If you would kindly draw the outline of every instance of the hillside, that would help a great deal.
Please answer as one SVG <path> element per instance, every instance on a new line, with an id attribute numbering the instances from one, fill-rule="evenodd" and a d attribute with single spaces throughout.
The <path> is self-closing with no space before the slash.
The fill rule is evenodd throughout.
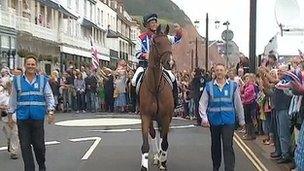
<path id="1" fill-rule="evenodd" d="M 135 16 L 142 16 L 147 13 L 149 13 L 156 12 L 159 16 L 161 19 L 169 21 L 173 23 L 175 22 L 179 23 L 183 25 L 191 24 L 191 20 L 188 17 L 176 4 L 169 0 L 124 0 L 125 7 L 126 7 L 129 13 Z"/>
<path id="2" fill-rule="evenodd" d="M 184 28 L 182 42 L 177 45 L 174 45 L 173 50 L 174 59 L 176 60 L 178 70 L 183 70 L 190 69 L 191 65 L 191 58 L 190 54 L 191 50 L 195 48 L 195 45 L 190 43 L 194 41 L 196 37 L 200 37 L 188 16 L 174 3 L 170 0 L 123 0 L 124 5 L 129 14 L 133 16 L 138 22 L 138 23 L 142 23 L 142 16 L 148 13 L 152 13 L 153 12 L 158 14 L 160 18 L 160 23 L 165 24 L 165 23 L 170 25 L 173 23 L 178 23 Z M 198 46 L 199 66 L 204 66 L 204 60 L 203 46 L 199 47 Z M 202 40 L 199 41 L 202 42 Z"/>

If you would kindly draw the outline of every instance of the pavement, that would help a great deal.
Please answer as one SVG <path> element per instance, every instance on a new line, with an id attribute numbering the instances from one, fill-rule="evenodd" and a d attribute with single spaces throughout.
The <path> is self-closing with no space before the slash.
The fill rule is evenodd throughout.
<path id="1" fill-rule="evenodd" d="M 48 171 L 93 171 L 97 170 L 106 171 L 133 171 L 140 170 L 141 158 L 141 143 L 142 145 L 140 126 L 140 121 L 138 115 L 128 114 L 102 113 L 82 113 L 78 114 L 72 113 L 61 113 L 56 115 L 57 124 L 53 125 L 45 124 L 46 154 L 46 163 Z M 168 170 L 175 171 L 191 171 L 212 170 L 212 165 L 210 149 L 210 134 L 208 129 L 194 126 L 194 121 L 177 118 L 174 118 L 171 124 L 171 129 L 169 135 Z M 274 164 L 268 164 L 273 161 L 266 157 L 264 150 L 251 144 L 247 145 L 254 151 L 255 157 L 246 149 L 238 139 L 234 144 L 236 159 L 235 171 L 248 171 L 263 170 L 263 165 L 268 171 L 282 169 Z M 22 159 L 14 160 L 9 159 L 9 155 L 5 148 L 6 142 L 4 138 L 4 134 L 0 131 L 0 170 L 19 171 L 23 170 L 23 166 Z M 152 166 L 152 160 L 150 160 L 149 167 L 151 171 L 157 171 L 157 167 Z M 222 164 L 221 170 L 224 170 Z"/>

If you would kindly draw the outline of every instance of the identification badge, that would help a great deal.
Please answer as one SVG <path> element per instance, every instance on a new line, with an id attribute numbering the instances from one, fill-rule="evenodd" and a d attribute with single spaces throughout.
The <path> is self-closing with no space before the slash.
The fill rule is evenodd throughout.
<path id="1" fill-rule="evenodd" d="M 35 83 L 34 86 L 35 89 L 38 89 L 38 83 Z"/>
<path id="2" fill-rule="evenodd" d="M 224 93 L 225 96 L 228 96 L 228 90 L 225 90 Z"/>

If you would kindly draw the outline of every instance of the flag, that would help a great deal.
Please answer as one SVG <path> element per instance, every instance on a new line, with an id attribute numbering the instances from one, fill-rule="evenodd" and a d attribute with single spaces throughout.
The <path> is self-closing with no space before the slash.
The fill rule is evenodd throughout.
<path id="1" fill-rule="evenodd" d="M 94 46 L 92 36 L 91 38 L 91 51 L 92 63 L 92 67 L 93 69 L 97 69 L 99 66 L 99 60 L 98 55 L 97 48 Z"/>

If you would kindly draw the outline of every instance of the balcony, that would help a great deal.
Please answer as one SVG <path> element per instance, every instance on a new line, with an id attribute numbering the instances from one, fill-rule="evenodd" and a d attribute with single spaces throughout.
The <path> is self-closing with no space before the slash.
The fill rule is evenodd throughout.
<path id="1" fill-rule="evenodd" d="M 31 34 L 36 37 L 47 40 L 55 42 L 59 41 L 58 40 L 58 36 L 57 31 L 38 25 L 35 24 L 30 22 L 29 18 L 21 17 L 22 16 L 17 16 L 13 13 L 8 12 L 0 10 L 0 25 L 15 29 L 19 31 L 22 31 L 27 32 Z"/>
<path id="2" fill-rule="evenodd" d="M 76 47 L 85 49 L 89 49 L 91 48 L 90 41 L 88 40 L 82 39 L 78 37 L 76 37 L 70 36 L 64 33 L 65 32 L 60 32 L 59 35 L 59 43 L 60 43 L 73 46 Z"/>
<path id="3" fill-rule="evenodd" d="M 58 35 L 57 31 L 52 29 L 41 26 L 34 23 L 31 23 L 28 18 L 20 17 L 18 15 L 17 20 L 18 23 L 17 28 L 20 32 L 21 31 L 27 32 L 31 34 L 36 37 L 47 40 L 55 42 L 59 41 L 58 40 Z"/>
<path id="4" fill-rule="evenodd" d="M 0 25 L 3 26 L 16 29 L 16 15 L 12 13 L 7 12 L 2 10 L 0 10 Z"/>
<path id="5" fill-rule="evenodd" d="M 91 49 L 91 44 L 89 39 L 77 37 L 72 36 L 65 34 L 67 33 L 61 32 L 59 34 L 59 43 L 64 44 L 62 45 L 67 45 L 72 46 L 78 48 L 84 49 L 88 51 L 92 50 Z M 94 43 L 99 53 L 109 54 L 109 49 L 108 49 L 102 45 L 98 43 Z"/>

